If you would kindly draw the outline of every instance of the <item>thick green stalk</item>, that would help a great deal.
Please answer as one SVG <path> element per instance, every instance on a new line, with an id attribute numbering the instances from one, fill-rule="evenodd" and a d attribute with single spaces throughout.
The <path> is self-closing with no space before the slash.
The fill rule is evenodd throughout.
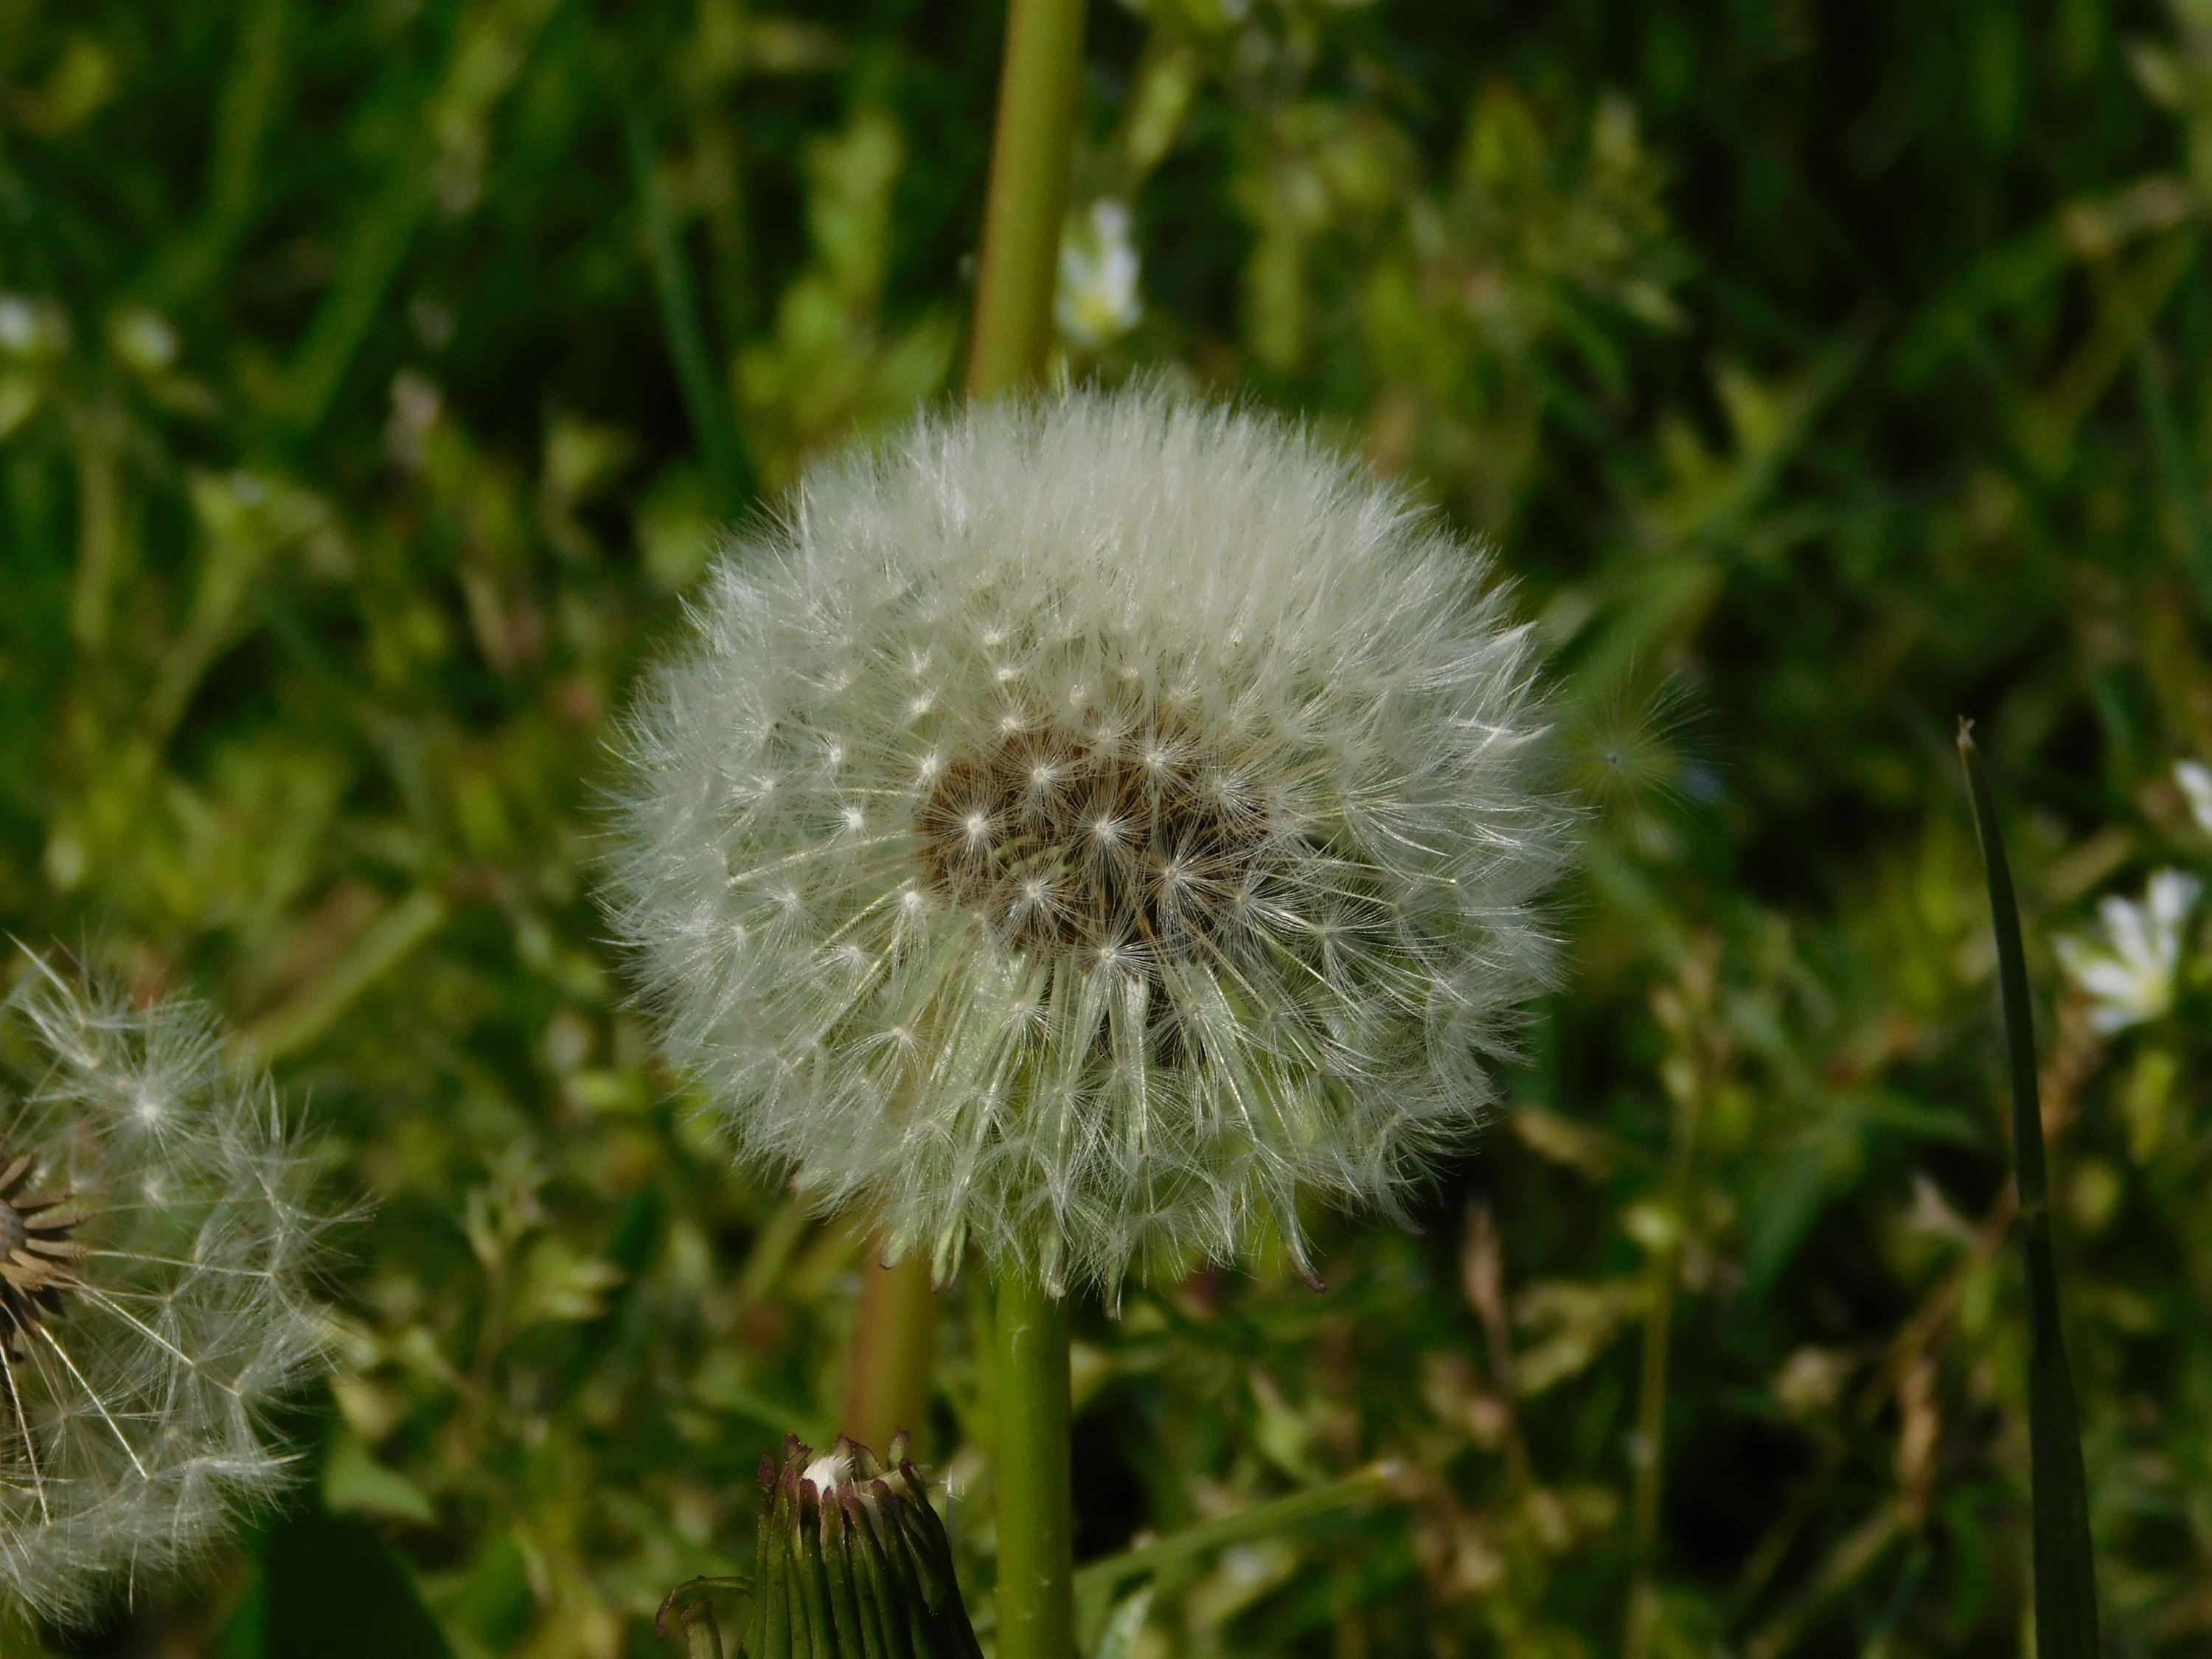
<path id="1" fill-rule="evenodd" d="M 1991 907 L 2012 1087 L 2014 1152 L 2028 1302 L 2031 1486 L 2036 1646 L 2039 1659 L 2094 1659 L 2099 1649 L 2094 1567 L 2077 1412 L 2061 1326 L 2032 1015 L 2016 902 L 1991 790 L 1967 720 L 1961 721 L 1958 741 L 1969 782 Z"/>
<path id="2" fill-rule="evenodd" d="M 1084 0 L 1011 0 L 966 380 L 970 398 L 987 398 L 1026 386 L 1042 373 L 1049 337 L 1062 222 L 1066 212 L 1074 124 L 1079 94 Z"/>
<path id="3" fill-rule="evenodd" d="M 1006 1275 L 997 1288 L 995 1359 L 999 1573 L 996 1610 L 998 1659 L 1074 1659 L 1073 1587 L 1069 1328 L 1066 1304 L 1048 1296 L 1039 1285 L 1017 1271 Z"/>
<path id="4" fill-rule="evenodd" d="M 982 398 L 1019 389 L 1037 380 L 1045 368 L 1080 83 L 1084 0 L 1011 0 L 965 383 L 969 398 Z M 926 1438 L 929 1368 L 936 1311 L 926 1258 L 914 1252 L 896 1269 L 879 1266 L 880 1243 L 872 1241 L 863 1273 L 862 1298 L 845 1400 L 844 1431 L 878 1451 L 902 1426 L 921 1443 Z"/>
<path id="5" fill-rule="evenodd" d="M 968 395 L 978 399 L 1018 389 L 1037 380 L 1045 366 L 1080 81 L 1083 0 L 1011 0 L 966 380 Z M 1066 1306 L 1016 1275 L 998 1287 L 997 1336 L 1000 1577 L 997 1608 L 1000 1659 L 1072 1659 L 1074 1653 L 1068 1332 Z M 896 1427 L 922 1431 L 933 1307 L 927 1265 L 916 1253 L 897 1269 L 868 1269 L 846 1412 L 849 1432 L 880 1448 Z"/>
<path id="6" fill-rule="evenodd" d="M 927 1410 L 937 1308 L 927 1259 L 921 1251 L 911 1251 L 896 1267 L 883 1267 L 879 1237 L 865 1246 L 860 1297 L 844 1401 L 842 1428 L 848 1437 L 879 1454 L 886 1451 L 896 1431 L 908 1431 L 917 1458 L 924 1455 L 928 1437 Z"/>

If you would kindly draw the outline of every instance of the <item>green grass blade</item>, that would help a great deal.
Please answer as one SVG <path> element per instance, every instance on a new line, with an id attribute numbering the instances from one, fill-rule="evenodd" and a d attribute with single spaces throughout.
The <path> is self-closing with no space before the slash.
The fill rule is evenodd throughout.
<path id="1" fill-rule="evenodd" d="M 2193 477 L 2194 468 L 2154 348 L 2147 343 L 2137 354 L 2138 391 L 2158 467 L 2158 474 L 2165 501 L 2178 520 L 2185 572 L 2202 604 L 2212 608 L 2212 524 L 2208 524 L 2202 489 Z"/>
<path id="2" fill-rule="evenodd" d="M 670 354 L 693 425 L 714 510 L 732 518 L 741 510 L 750 490 L 732 412 L 709 347 L 690 270 L 673 208 L 658 170 L 656 145 L 642 106 L 631 102 L 624 109 L 625 138 L 647 252 Z"/>
<path id="3" fill-rule="evenodd" d="M 1096 1626 L 1105 1620 L 1116 1592 L 1130 1581 L 1187 1565 L 1199 1558 L 1233 1546 L 1269 1537 L 1387 1495 L 1400 1466 L 1388 1462 L 1375 1463 L 1334 1480 L 1186 1528 L 1161 1539 L 1085 1565 L 1075 1571 L 1074 1584 L 1081 1626 Z M 979 1634 L 995 1630 L 996 1609 L 987 1606 L 976 1613 L 973 1626 Z"/>
<path id="4" fill-rule="evenodd" d="M 2029 1396 L 2034 1596 L 2038 1659 L 2094 1659 L 2099 1647 L 2093 1559 L 2077 1411 L 2061 1327 L 2032 1016 L 2016 901 L 1990 784 L 1968 722 L 1962 721 L 1958 743 L 1969 782 L 1990 898 L 2012 1089 L 2014 1157 L 2029 1309 Z"/>
<path id="5" fill-rule="evenodd" d="M 315 434 L 327 416 L 414 246 L 417 231 L 436 202 L 434 179 L 441 137 L 483 122 L 520 76 L 558 0 L 490 0 L 463 19 L 438 91 L 419 112 L 420 136 L 393 147 L 383 181 L 345 237 L 334 277 L 282 377 L 273 412 L 280 426 L 295 440 Z"/>

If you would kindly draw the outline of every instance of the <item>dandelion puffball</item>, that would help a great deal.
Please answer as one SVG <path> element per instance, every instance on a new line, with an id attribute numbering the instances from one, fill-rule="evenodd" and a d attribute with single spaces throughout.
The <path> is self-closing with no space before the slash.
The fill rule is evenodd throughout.
<path id="1" fill-rule="evenodd" d="M 323 1316 L 307 1290 L 315 1247 L 328 1222 L 311 1203 L 307 1169 L 265 1083 L 242 1085 L 228 1077 L 210 1018 L 190 1004 L 137 1008 L 102 992 L 78 990 L 33 959 L 0 1016 L 0 1595 L 59 1620 L 87 1613 L 105 1583 L 161 1570 L 203 1552 L 222 1537 L 228 1510 L 281 1486 L 291 1459 L 264 1439 L 259 1413 L 319 1359 Z"/>
<path id="2" fill-rule="evenodd" d="M 1561 860 L 1565 818 L 1544 786 L 1531 641 L 1505 620 L 1482 556 L 1389 488 L 1292 425 L 1146 392 L 1064 394 L 923 420 L 879 450 L 849 452 L 809 471 L 780 522 L 743 535 L 721 559 L 696 611 L 690 644 L 651 680 L 626 732 L 613 905 L 672 1054 L 708 1092 L 745 1160 L 788 1170 L 823 1209 L 858 1202 L 882 1219 L 891 1254 L 926 1249 L 942 1279 L 970 1243 L 1059 1292 L 1073 1280 L 1114 1289 L 1127 1268 L 1234 1256 L 1270 1230 L 1304 1267 L 1297 1195 L 1389 1206 L 1478 1122 L 1493 1093 L 1481 1063 L 1499 1054 L 1552 955 L 1535 902 Z"/>

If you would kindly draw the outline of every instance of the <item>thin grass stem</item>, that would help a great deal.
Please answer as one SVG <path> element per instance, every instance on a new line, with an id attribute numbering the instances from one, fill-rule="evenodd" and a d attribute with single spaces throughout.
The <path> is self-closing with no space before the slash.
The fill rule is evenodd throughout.
<path id="1" fill-rule="evenodd" d="M 1648 1247 L 1643 1340 L 1634 1438 L 1632 1443 L 1631 1572 L 1623 1638 L 1623 1659 L 1644 1659 L 1652 1650 L 1660 1605 L 1656 1558 L 1665 1469 L 1665 1440 L 1674 1316 L 1680 1276 L 1684 1232 L 1694 1197 L 1703 1108 L 1710 1085 L 1711 1047 L 1706 1029 L 1717 969 L 1717 950 L 1702 942 L 1686 952 L 1680 981 L 1660 1004 L 1662 1023 L 1674 1025 L 1673 1040 L 1680 1065 L 1668 1087 L 1670 1149 L 1665 1191 L 1666 1231 Z"/>
<path id="2" fill-rule="evenodd" d="M 2012 1128 L 2029 1318 L 2029 1397 L 2033 1594 L 2038 1659 L 2094 1659 L 2099 1650 L 2094 1565 L 2077 1412 L 2061 1322 L 2032 1014 L 2017 904 L 1990 785 L 1968 722 L 1962 720 L 1957 741 L 1969 783 L 1991 907 L 2012 1093 Z"/>

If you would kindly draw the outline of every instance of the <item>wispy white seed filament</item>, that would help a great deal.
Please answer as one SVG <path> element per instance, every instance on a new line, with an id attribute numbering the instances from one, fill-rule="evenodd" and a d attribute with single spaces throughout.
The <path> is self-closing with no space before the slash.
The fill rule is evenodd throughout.
<path id="1" fill-rule="evenodd" d="M 266 1084 L 229 1078 L 207 1016 L 187 1004 L 138 1008 L 101 991 L 80 989 L 34 960 L 0 1008 L 0 1050 L 12 1075 L 0 1091 L 0 1595 L 64 1621 L 89 1611 L 106 1587 L 164 1569 L 219 1543 L 236 1508 L 276 1491 L 292 1460 L 264 1433 L 259 1414 L 319 1359 L 325 1316 L 309 1291 L 314 1257 L 330 1218 L 313 1203 L 307 1157 L 281 1121 Z"/>

